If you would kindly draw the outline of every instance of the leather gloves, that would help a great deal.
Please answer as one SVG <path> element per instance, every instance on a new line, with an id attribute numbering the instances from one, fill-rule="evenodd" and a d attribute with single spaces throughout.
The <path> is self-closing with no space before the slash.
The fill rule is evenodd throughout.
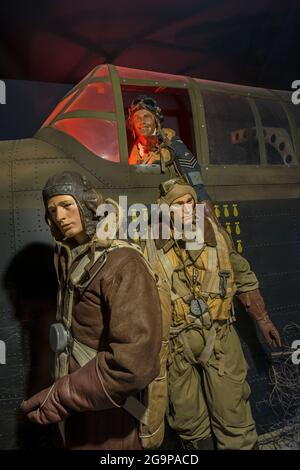
<path id="1" fill-rule="evenodd" d="M 102 410 L 120 406 L 112 400 L 104 389 L 97 364 L 97 359 L 95 358 L 81 368 L 74 372 L 61 378 L 50 387 L 43 390 L 21 404 L 21 409 L 31 421 L 41 424 L 55 423 L 61 421 L 65 418 L 73 411 Z"/>
<path id="2" fill-rule="evenodd" d="M 272 322 L 268 316 L 265 304 L 259 289 L 257 289 L 244 293 L 238 294 L 237 296 L 246 309 L 249 315 L 256 321 L 259 328 L 266 341 L 270 346 L 275 347 L 281 347 L 281 342 L 280 335 Z"/>

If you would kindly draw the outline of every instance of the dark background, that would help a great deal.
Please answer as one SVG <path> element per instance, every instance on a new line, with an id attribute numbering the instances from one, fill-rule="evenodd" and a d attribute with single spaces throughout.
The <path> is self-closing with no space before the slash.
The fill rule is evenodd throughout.
<path id="1" fill-rule="evenodd" d="M 19 1 L 12 0 L 1 4 L 0 53 L 0 78 L 6 82 L 7 106 L 0 106 L 0 139 L 14 139 L 32 136 L 62 96 L 97 64 L 105 63 L 191 76 L 206 79 L 268 88 L 291 89 L 291 83 L 300 78 L 299 46 L 300 2 L 279 0 L 254 0 L 250 2 L 233 0 L 154 0 L 150 1 L 74 0 Z M 247 240 L 256 239 L 253 243 L 248 243 L 246 255 L 255 268 L 271 315 L 281 332 L 288 321 L 298 322 L 299 264 L 290 275 L 284 264 L 299 263 L 299 201 L 276 202 L 277 212 L 268 224 L 268 233 L 258 227 L 274 209 L 267 200 L 261 202 L 259 211 L 246 201 L 240 208 L 243 234 Z M 249 380 L 252 390 L 253 411 L 260 433 L 289 425 L 290 414 L 276 405 L 272 410 L 269 405 L 269 384 L 270 352 L 255 334 L 254 324 L 237 308 L 237 316 L 241 319 L 239 331 L 250 367 Z M 286 244 L 290 243 L 290 252 L 286 249 L 279 257 L 276 247 L 278 227 L 283 225 L 283 216 L 289 217 L 285 238 Z M 21 385 L 17 385 L 11 402 L 2 400 L 2 420 L 9 425 L 15 401 L 19 402 Z M 280 272 L 266 271 L 265 266 L 256 260 L 264 260 L 269 267 L 274 261 L 280 268 Z M 19 374 L 24 358 L 20 356 L 20 364 L 16 363 L 16 380 L 20 380 Z M 262 234 L 274 248 L 272 252 L 257 235 Z M 30 289 L 26 287 L 23 295 L 30 298 Z M 289 302 L 284 303 L 279 297 L 284 293 Z M 4 434 L 8 448 L 13 446 Z M 286 337 L 286 343 L 290 345 L 293 338 Z M 297 440 L 293 431 L 292 440 Z"/>
<path id="2" fill-rule="evenodd" d="M 299 42 L 300 2 L 295 0 L 253 0 L 249 1 L 233 0 L 79 0 L 61 0 L 25 1 L 10 0 L 1 3 L 0 78 L 69 83 L 76 83 L 97 64 L 105 63 L 191 76 L 212 80 L 229 82 L 269 88 L 290 89 L 293 80 L 300 79 Z"/>

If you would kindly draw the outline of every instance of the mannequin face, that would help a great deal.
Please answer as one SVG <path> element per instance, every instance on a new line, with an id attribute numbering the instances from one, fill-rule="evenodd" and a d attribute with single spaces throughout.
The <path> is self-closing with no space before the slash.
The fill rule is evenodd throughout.
<path id="1" fill-rule="evenodd" d="M 178 220 L 180 220 L 182 224 L 184 223 L 188 225 L 190 225 L 193 223 L 195 214 L 195 202 L 193 198 L 190 194 L 186 194 L 176 199 L 175 199 L 170 207 L 174 212 L 175 218 L 178 217 L 177 221 Z"/>
<path id="2" fill-rule="evenodd" d="M 65 238 L 74 238 L 78 243 L 82 243 L 86 238 L 86 236 L 83 230 L 83 227 L 80 215 L 79 209 L 75 200 L 71 195 L 57 195 L 49 199 L 47 205 L 48 211 L 52 220 L 61 232 Z"/>
<path id="3" fill-rule="evenodd" d="M 146 139 L 152 135 L 156 128 L 156 123 L 154 114 L 149 111 L 145 109 L 140 109 L 133 114 L 132 118 L 132 122 L 135 133 L 138 139 L 142 141 Z"/>

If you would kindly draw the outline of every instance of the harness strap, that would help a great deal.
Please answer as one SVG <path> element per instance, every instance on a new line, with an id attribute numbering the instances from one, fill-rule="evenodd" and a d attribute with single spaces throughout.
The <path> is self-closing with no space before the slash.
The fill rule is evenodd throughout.
<path id="1" fill-rule="evenodd" d="M 71 354 L 79 364 L 82 367 L 91 360 L 97 355 L 98 351 L 82 343 L 76 339 L 74 339 L 72 350 Z M 125 410 L 139 421 L 140 421 L 144 424 L 147 424 L 146 407 L 138 400 L 133 396 L 129 396 L 126 400 L 122 406 Z"/>
<path id="2" fill-rule="evenodd" d="M 220 285 L 220 294 L 224 297 L 229 295 L 233 296 L 236 290 L 234 282 L 232 270 L 230 261 L 229 256 L 229 248 L 225 238 L 217 227 L 214 221 L 213 222 L 210 218 L 210 222 L 213 228 L 215 235 L 217 243 L 216 249 L 218 258 L 219 265 Z M 222 284 L 225 291 L 222 294 Z M 228 275 L 231 273 L 231 276 Z"/>
<path id="3" fill-rule="evenodd" d="M 123 408 L 140 422 L 146 425 L 148 423 L 147 414 L 147 409 L 143 403 L 133 396 L 129 396 L 126 400 L 122 407 Z"/>
<path id="4" fill-rule="evenodd" d="M 80 342 L 75 338 L 73 340 L 72 355 L 81 367 L 82 367 L 88 362 L 94 358 L 97 354 L 97 350 L 95 350 L 86 345 Z"/>
<path id="5" fill-rule="evenodd" d="M 215 323 L 213 322 L 207 337 L 205 346 L 201 353 L 200 357 L 199 357 L 197 362 L 199 363 L 205 368 L 212 354 L 214 347 L 216 339 L 216 330 Z"/>
<path id="6" fill-rule="evenodd" d="M 55 356 L 55 380 L 57 380 L 62 377 L 68 374 L 69 364 L 69 354 L 65 352 L 58 353 L 56 353 Z"/>
<path id="7" fill-rule="evenodd" d="M 201 293 L 206 294 L 220 294 L 219 285 L 219 277 L 216 271 L 217 261 L 217 250 L 212 247 L 208 246 L 206 247 L 208 258 L 207 265 L 207 269 L 205 272 L 203 280 L 201 284 Z"/>
<path id="8" fill-rule="evenodd" d="M 94 271 L 91 278 L 90 274 L 92 270 L 95 266 L 97 262 L 100 258 L 100 257 L 104 255 L 107 250 L 103 250 L 103 247 L 99 250 L 95 250 L 93 254 L 94 254 L 93 259 L 90 259 L 89 255 L 87 254 L 82 258 L 76 267 L 73 271 L 70 276 L 70 282 L 73 288 L 80 284 L 80 288 L 85 286 L 79 283 L 82 282 L 83 275 L 87 277 L 86 282 L 90 283 L 105 263 L 106 259 L 100 263 L 99 267 L 95 273 Z"/>
<path id="9" fill-rule="evenodd" d="M 197 331 L 200 335 L 203 330 L 202 324 L 194 322 L 190 324 L 175 328 L 171 326 L 171 338 L 178 337 L 184 348 L 184 354 L 187 360 L 191 364 L 201 364 L 205 368 L 211 356 L 214 349 L 217 334 L 216 330 L 216 326 L 214 322 L 212 324 L 210 328 L 206 339 L 206 343 L 198 359 L 195 356 L 191 348 L 185 333 L 189 330 Z"/>
<path id="10" fill-rule="evenodd" d="M 185 296 L 190 292 L 186 289 L 183 291 L 185 292 L 175 293 L 172 288 L 172 278 L 174 269 L 171 262 L 165 254 L 164 254 L 162 249 L 157 249 L 152 236 L 152 232 L 150 232 L 148 237 L 146 241 L 147 255 L 149 262 L 151 266 L 156 266 L 157 272 L 164 274 L 168 284 L 169 290 L 170 288 L 171 301 L 174 302 L 178 299 Z"/>
<path id="11" fill-rule="evenodd" d="M 229 258 L 227 245 L 226 241 L 217 228 L 212 222 L 212 226 L 217 240 L 217 247 L 206 246 L 207 256 L 207 266 L 201 284 L 201 290 L 199 294 L 202 297 L 207 298 L 212 294 L 220 295 L 223 298 L 234 293 L 234 282 L 232 274 L 232 270 Z M 150 236 L 146 243 L 149 258 L 150 257 L 156 256 L 165 273 L 168 280 L 170 280 L 171 295 L 171 299 L 173 303 L 180 298 L 186 299 L 190 299 L 190 291 L 183 281 L 177 276 L 173 276 L 175 269 L 171 261 L 168 256 L 162 249 L 157 250 L 153 241 Z M 153 254 L 154 250 L 157 253 Z"/>

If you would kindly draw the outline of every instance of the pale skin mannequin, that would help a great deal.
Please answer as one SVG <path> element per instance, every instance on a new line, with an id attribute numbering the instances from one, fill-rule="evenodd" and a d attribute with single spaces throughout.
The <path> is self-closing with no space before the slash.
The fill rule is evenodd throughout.
<path id="1" fill-rule="evenodd" d="M 190 194 L 186 194 L 174 200 L 171 206 L 172 211 L 176 214 L 183 224 L 184 222 L 187 226 L 192 224 L 194 220 L 195 210 L 195 201 L 191 195 Z"/>
<path id="2" fill-rule="evenodd" d="M 79 210 L 76 202 L 74 198 L 70 195 L 57 195 L 49 199 L 47 205 L 48 211 L 53 221 L 60 231 L 61 231 L 65 238 L 71 238 L 75 239 L 78 244 L 86 243 L 87 237 L 84 232 L 81 219 Z"/>

